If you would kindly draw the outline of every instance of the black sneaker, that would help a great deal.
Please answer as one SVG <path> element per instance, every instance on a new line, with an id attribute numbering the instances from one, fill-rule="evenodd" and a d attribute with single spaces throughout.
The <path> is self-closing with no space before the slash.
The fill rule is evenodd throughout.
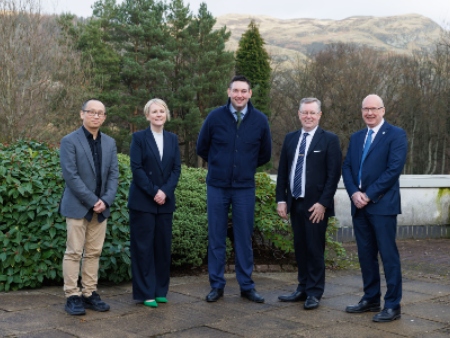
<path id="1" fill-rule="evenodd" d="M 99 295 L 95 290 L 90 297 L 86 297 L 83 295 L 82 297 L 82 301 L 84 305 L 85 308 L 91 309 L 95 311 L 104 312 L 109 310 L 110 306 L 101 300 L 101 299 Z"/>
<path id="2" fill-rule="evenodd" d="M 68 297 L 66 302 L 65 309 L 66 312 L 71 315 L 84 315 L 85 313 L 85 308 L 82 301 L 81 297 L 77 295 L 73 295 L 73 296 Z"/>

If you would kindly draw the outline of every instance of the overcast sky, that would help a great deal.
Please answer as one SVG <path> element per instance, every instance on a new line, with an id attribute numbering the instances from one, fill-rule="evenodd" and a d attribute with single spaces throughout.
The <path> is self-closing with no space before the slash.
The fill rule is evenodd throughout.
<path id="1" fill-rule="evenodd" d="M 201 2 L 206 2 L 209 10 L 215 16 L 231 13 L 258 15 L 267 15 L 282 19 L 303 18 L 332 19 L 338 20 L 357 15 L 372 16 L 388 16 L 415 13 L 423 15 L 432 19 L 439 24 L 447 26 L 450 21 L 450 0 L 379 0 L 375 1 L 353 0 L 272 0 L 184 0 L 190 4 L 190 8 L 195 14 Z M 86 17 L 91 16 L 92 12 L 91 7 L 95 0 L 41 0 L 42 2 L 57 3 L 56 11 L 54 5 L 46 7 L 53 8 L 49 11 L 59 13 L 63 11 Z"/>

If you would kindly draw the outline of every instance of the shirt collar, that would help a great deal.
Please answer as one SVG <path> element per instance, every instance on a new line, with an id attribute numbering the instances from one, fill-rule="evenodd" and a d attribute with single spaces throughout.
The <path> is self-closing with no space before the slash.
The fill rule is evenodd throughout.
<path id="1" fill-rule="evenodd" d="M 367 130 L 372 129 L 373 133 L 376 135 L 384 123 L 385 122 L 384 118 L 383 118 L 379 125 L 378 125 L 373 128 L 367 128 L 369 129 Z"/>
<path id="2" fill-rule="evenodd" d="M 317 131 L 318 125 L 312 130 L 307 132 L 302 128 L 301 130 L 301 134 L 302 136 L 305 132 L 312 137 L 313 137 L 316 131 Z"/>
<path id="3" fill-rule="evenodd" d="M 83 124 L 82 127 L 82 128 L 85 135 L 88 140 L 93 140 L 93 134 L 90 133 L 84 126 Z M 100 130 L 97 135 L 97 139 L 95 140 L 100 140 L 101 136 Z"/>
<path id="4" fill-rule="evenodd" d="M 241 111 L 242 118 L 247 112 L 248 108 L 248 103 Z M 234 114 L 236 114 L 237 110 L 234 108 L 232 104 L 230 104 L 230 111 Z"/>

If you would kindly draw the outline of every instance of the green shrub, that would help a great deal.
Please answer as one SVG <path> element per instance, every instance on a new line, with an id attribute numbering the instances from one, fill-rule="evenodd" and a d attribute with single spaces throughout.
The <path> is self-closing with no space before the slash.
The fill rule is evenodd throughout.
<path id="1" fill-rule="evenodd" d="M 65 249 L 66 235 L 65 219 L 58 212 L 58 207 L 64 186 L 59 163 L 59 150 L 51 148 L 44 144 L 26 141 L 20 141 L 9 146 L 0 145 L 0 244 L 0 291 L 4 291 L 40 287 L 45 280 L 58 283 L 62 282 L 62 261 Z M 178 208 L 174 215 L 173 230 L 173 265 L 185 265 L 198 266 L 203 264 L 207 249 L 207 232 L 205 170 L 183 167 L 177 192 Z M 131 279 L 130 249 L 127 201 L 130 182 L 132 178 L 128 156 L 119 153 L 119 185 L 115 201 L 111 209 L 111 216 L 108 220 L 105 242 L 102 254 L 99 273 L 100 278 L 117 283 Z"/>
<path id="2" fill-rule="evenodd" d="M 173 227 L 172 252 L 172 264 L 176 266 L 184 265 L 199 266 L 203 264 L 207 253 L 208 238 L 207 227 L 206 194 L 206 170 L 202 169 L 190 168 L 183 166 L 179 182 L 176 191 L 176 202 L 177 208 L 174 214 Z"/>
<path id="3" fill-rule="evenodd" d="M 127 204 L 128 196 L 128 192 L 132 176 L 128 156 L 122 154 L 118 154 L 119 174 L 119 180 L 118 187 L 114 203 L 111 207 L 111 215 L 108 219 L 105 241 L 100 261 L 99 278 L 117 283 L 131 279 L 131 265 L 129 225 L 129 218 Z"/>
<path id="4" fill-rule="evenodd" d="M 55 171 L 55 167 L 59 166 L 58 158 L 52 150 L 42 144 L 31 142 L 20 142 L 9 147 L 1 147 L 0 152 L 0 201 L 1 205 L 0 224 L 0 241 L 1 245 L 0 290 L 6 290 L 40 286 L 44 279 L 62 279 L 61 261 L 65 240 L 61 233 L 65 231 L 65 220 L 56 212 L 62 191 L 62 182 L 59 171 Z"/>
<path id="5" fill-rule="evenodd" d="M 65 249 L 66 235 L 65 219 L 57 212 L 64 185 L 59 164 L 59 150 L 51 148 L 44 144 L 28 141 L 20 141 L 8 146 L 0 145 L 0 291 L 4 291 L 40 287 L 45 280 L 57 283 L 62 283 L 62 261 Z M 178 210 L 174 213 L 173 230 L 172 265 L 200 266 L 205 263 L 207 251 L 206 169 L 183 168 L 176 192 Z M 127 201 L 131 175 L 128 156 L 119 154 L 119 185 L 115 201 L 111 209 L 101 261 L 99 275 L 102 279 L 116 283 L 131 280 L 130 249 Z M 255 233 L 253 240 L 255 252 L 269 252 L 274 258 L 294 252 L 290 224 L 280 219 L 276 212 L 275 185 L 266 173 L 256 173 L 256 184 Z M 343 251 L 342 246 L 332 240 L 332 232 L 337 229 L 336 224 L 331 224 L 327 240 L 327 254 L 332 264 Z M 227 254 L 231 252 L 231 243 L 227 239 Z"/>
<path id="6" fill-rule="evenodd" d="M 255 218 L 255 227 L 253 243 L 254 250 L 258 250 L 261 255 L 270 258 L 280 259 L 289 257 L 294 252 L 293 239 L 293 235 L 290 221 L 284 220 L 279 217 L 276 211 L 276 196 L 275 191 L 276 185 L 268 175 L 264 173 L 256 173 L 256 195 Z M 335 267 L 339 265 L 339 261 L 347 255 L 341 243 L 334 240 L 334 237 L 338 229 L 338 220 L 334 217 L 329 218 L 326 236 L 326 245 L 325 256 L 326 266 Z"/>
<path id="7" fill-rule="evenodd" d="M 293 252 L 293 238 L 291 226 L 289 222 L 280 218 L 276 211 L 277 204 L 276 200 L 275 189 L 276 186 L 268 174 L 263 173 L 257 173 L 255 177 L 256 183 L 255 221 L 254 234 L 253 238 L 254 248 L 260 255 L 277 258 L 283 258 L 285 255 Z"/>
<path id="8" fill-rule="evenodd" d="M 62 259 L 65 251 L 66 235 L 65 219 L 58 212 L 58 206 L 62 195 L 64 184 L 59 163 L 59 149 L 50 149 L 47 145 L 34 142 L 20 141 L 9 146 L 1 146 L 0 151 L 0 241 L 1 245 L 0 258 L 0 291 L 39 287 L 45 280 L 62 282 Z M 126 198 L 131 175 L 128 164 L 124 164 L 123 156 L 119 156 L 120 178 L 119 188 L 112 215 L 108 222 L 105 244 L 101 260 L 100 277 L 118 283 L 131 277 L 130 264 L 128 220 L 128 213 L 126 207 Z"/>

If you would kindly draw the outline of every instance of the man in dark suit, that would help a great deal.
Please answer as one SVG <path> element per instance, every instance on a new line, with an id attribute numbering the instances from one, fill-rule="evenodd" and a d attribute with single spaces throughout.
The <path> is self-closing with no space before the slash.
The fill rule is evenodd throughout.
<path id="1" fill-rule="evenodd" d="M 287 134 L 283 143 L 279 164 L 276 189 L 277 211 L 280 217 L 287 219 L 290 212 L 294 239 L 295 254 L 298 267 L 298 289 L 291 294 L 279 296 L 279 300 L 287 302 L 305 301 L 304 308 L 309 310 L 317 308 L 324 291 L 325 277 L 325 265 L 324 258 L 326 230 L 329 216 L 334 216 L 334 197 L 340 177 L 342 156 L 338 136 L 332 133 L 324 130 L 318 126 L 322 114 L 321 109 L 321 102 L 315 98 L 303 98 L 300 103 L 298 114 L 302 126 L 301 130 Z"/>
<path id="2" fill-rule="evenodd" d="M 227 104 L 210 112 L 203 124 L 197 142 L 197 154 L 208 163 L 207 186 L 208 240 L 208 268 L 211 290 L 205 300 L 213 303 L 223 296 L 224 289 L 226 282 L 224 276 L 226 257 L 226 242 L 228 223 L 228 213 L 231 205 L 235 249 L 236 277 L 240 286 L 241 296 L 258 303 L 264 302 L 264 298 L 256 292 L 254 283 L 251 277 L 253 266 L 252 236 L 254 223 L 255 195 L 255 177 L 256 168 L 268 162 L 271 157 L 271 138 L 269 125 L 267 117 L 253 106 L 250 101 L 252 93 L 249 81 L 243 76 L 236 76 L 231 80 L 228 90 L 229 99 Z"/>
<path id="3" fill-rule="evenodd" d="M 343 178 L 346 189 L 351 199 L 351 211 L 363 281 L 364 295 L 358 304 L 347 306 L 346 311 L 350 313 L 360 313 L 369 311 L 378 312 L 380 308 L 380 277 L 378 259 L 379 252 L 383 263 L 387 287 L 387 291 L 384 298 L 385 302 L 383 310 L 372 318 L 374 322 L 388 322 L 400 318 L 401 314 L 402 282 L 400 260 L 396 242 L 397 215 L 401 213 L 399 178 L 405 164 L 407 152 L 407 138 L 404 130 L 389 124 L 384 120 L 385 108 L 382 100 L 379 96 L 371 94 L 362 101 L 362 118 L 368 127 L 355 133 L 351 137 L 347 154 L 343 166 Z"/>
<path id="4" fill-rule="evenodd" d="M 99 262 L 106 231 L 107 219 L 110 214 L 110 208 L 116 195 L 119 174 L 116 145 L 114 139 L 98 131 L 106 118 L 106 111 L 103 103 L 95 99 L 90 99 L 83 104 L 79 115 L 83 121 L 82 127 L 63 138 L 60 147 L 60 162 L 65 183 L 65 188 L 60 205 L 60 213 L 66 217 L 67 231 L 67 240 L 63 263 L 64 287 L 65 295 L 67 299 L 65 309 L 71 315 L 85 315 L 85 307 L 98 311 L 108 311 L 110 307 L 100 299 L 97 288 Z M 82 290 L 80 291 L 77 284 L 82 259 L 81 275 Z"/>

